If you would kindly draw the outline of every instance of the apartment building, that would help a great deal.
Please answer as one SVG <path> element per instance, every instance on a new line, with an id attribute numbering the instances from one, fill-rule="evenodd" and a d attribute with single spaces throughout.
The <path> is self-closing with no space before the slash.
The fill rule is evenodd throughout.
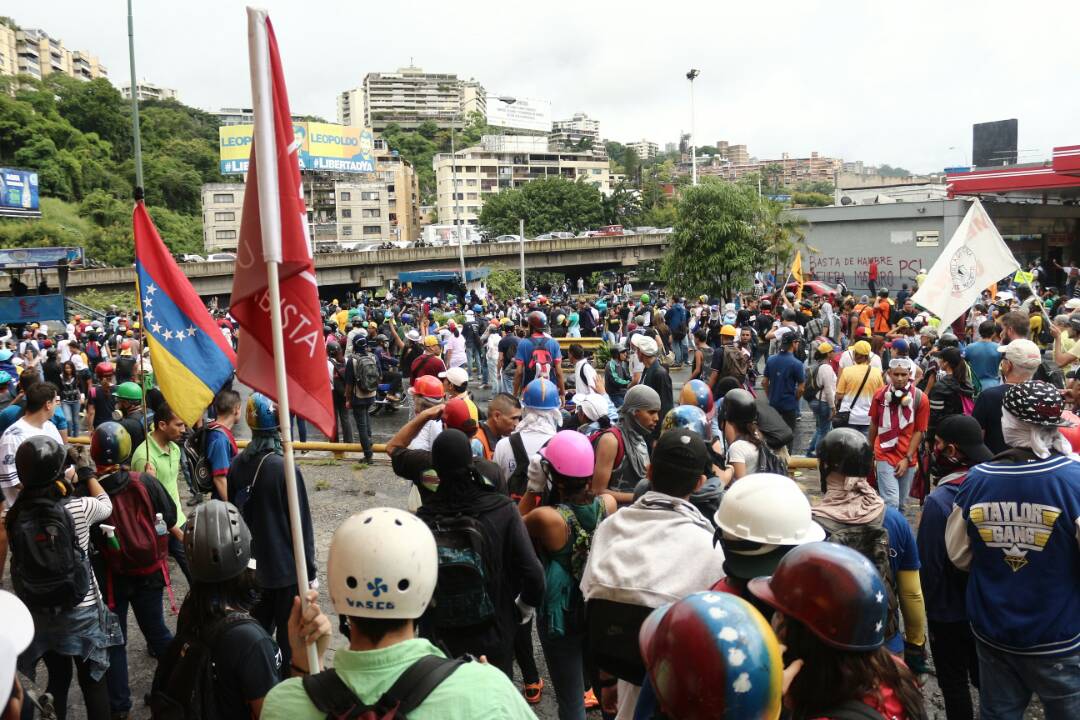
<path id="1" fill-rule="evenodd" d="M 575 113 L 570 119 L 554 121 L 549 138 L 552 145 L 570 150 L 578 150 L 591 148 L 596 154 L 607 155 L 600 134 L 599 121 L 590 118 L 584 113 Z"/>
<path id="2" fill-rule="evenodd" d="M 178 90 L 143 81 L 136 84 L 136 96 L 139 101 L 154 100 L 166 100 L 168 99 L 179 100 Z M 123 99 L 130 99 L 132 95 L 130 81 L 121 84 L 119 88 Z"/>
<path id="3" fill-rule="evenodd" d="M 328 241 L 373 243 L 388 240 L 417 240 L 420 232 L 419 190 L 416 175 L 412 165 L 388 149 L 382 139 L 375 139 L 376 172 L 368 175 L 309 171 L 301 172 L 310 235 L 315 243 Z M 238 237 L 245 185 L 241 183 L 211 183 L 202 187 L 204 245 L 206 252 L 235 250 Z"/>
<path id="4" fill-rule="evenodd" d="M 108 76 L 107 72 L 96 57 L 84 51 L 73 51 L 65 46 L 61 40 L 49 36 L 44 30 L 32 28 L 21 28 L 10 22 L 0 22 L 0 74 L 8 76 L 26 74 L 39 80 L 56 73 L 87 80 Z"/>
<path id="5" fill-rule="evenodd" d="M 812 152 L 809 157 L 793 158 L 786 152 L 778 159 L 751 159 L 747 162 L 738 164 L 724 160 L 718 155 L 713 158 L 712 164 L 699 167 L 699 174 L 716 176 L 729 180 L 736 180 L 754 173 L 759 173 L 771 182 L 775 179 L 781 186 L 794 187 L 805 181 L 819 181 L 834 182 L 837 173 L 841 172 L 844 162 L 840 159 L 821 156 L 816 152 Z"/>
<path id="6" fill-rule="evenodd" d="M 659 152 L 659 148 L 658 144 L 647 140 L 642 140 L 625 144 L 625 148 L 634 150 L 639 159 L 644 160 L 655 157 Z"/>
<path id="7" fill-rule="evenodd" d="M 716 145 L 719 157 L 724 160 L 732 164 L 739 165 L 750 164 L 750 158 L 746 144 L 731 144 L 727 141 L 718 141 Z"/>
<path id="8" fill-rule="evenodd" d="M 439 224 L 454 222 L 456 207 L 460 221 L 476 225 L 486 197 L 503 189 L 517 187 L 536 179 L 557 177 L 588 182 L 605 194 L 611 192 L 611 177 L 608 160 L 589 152 L 570 151 L 551 146 L 545 137 L 503 135 L 483 137 L 480 145 L 460 150 L 453 156 L 446 152 L 433 157 L 437 193 L 436 212 Z"/>
<path id="9" fill-rule="evenodd" d="M 422 68 L 409 65 L 392 73 L 367 73 L 361 86 L 344 91 L 338 97 L 338 123 L 362 127 L 378 131 L 393 123 L 403 128 L 413 129 L 430 120 L 440 128 L 463 127 L 470 113 L 477 112 L 486 117 L 486 91 L 476 80 L 461 80 L 454 74 L 424 72 Z"/>
<path id="10" fill-rule="evenodd" d="M 203 185 L 202 192 L 204 249 L 208 253 L 222 251 L 233 251 L 237 248 L 245 187 L 244 183 L 211 183 Z"/>

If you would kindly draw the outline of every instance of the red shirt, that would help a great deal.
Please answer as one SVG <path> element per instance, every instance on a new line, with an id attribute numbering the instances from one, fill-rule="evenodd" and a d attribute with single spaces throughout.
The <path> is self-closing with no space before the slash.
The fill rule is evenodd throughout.
<path id="1" fill-rule="evenodd" d="M 886 392 L 892 389 L 891 381 L 887 381 L 886 385 L 877 391 L 872 399 L 869 414 L 870 419 L 877 429 L 874 445 L 875 459 L 885 461 L 894 466 L 907 456 L 912 436 L 916 430 L 925 433 L 928 427 L 930 409 L 928 399 L 925 394 L 915 388 L 911 389 L 909 396 L 915 406 L 913 421 L 901 428 L 895 445 L 882 449 L 881 444 L 883 413 L 897 406 L 889 405 L 888 410 L 884 403 Z M 899 409 L 903 409 L 902 404 Z"/>
<path id="2" fill-rule="evenodd" d="M 876 261 L 872 261 L 869 265 L 868 272 L 868 279 L 876 281 L 878 277 L 878 266 Z"/>

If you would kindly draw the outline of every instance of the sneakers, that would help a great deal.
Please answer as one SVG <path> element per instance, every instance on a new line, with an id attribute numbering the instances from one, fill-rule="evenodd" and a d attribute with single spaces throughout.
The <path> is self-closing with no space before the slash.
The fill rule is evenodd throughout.
<path id="1" fill-rule="evenodd" d="M 586 710 L 594 709 L 599 706 L 599 702 L 592 688 L 586 690 L 584 697 L 584 703 Z"/>
<path id="2" fill-rule="evenodd" d="M 543 679 L 541 678 L 535 683 L 524 684 L 523 689 L 525 698 L 528 704 L 535 705 L 540 702 L 544 685 Z"/>

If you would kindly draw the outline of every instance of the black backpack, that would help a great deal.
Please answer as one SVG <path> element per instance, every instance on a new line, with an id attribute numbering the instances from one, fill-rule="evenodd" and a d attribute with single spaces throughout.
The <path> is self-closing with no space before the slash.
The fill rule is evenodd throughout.
<path id="1" fill-rule="evenodd" d="M 804 386 L 803 399 L 809 402 L 816 399 L 821 389 L 818 377 L 818 371 L 820 370 L 822 363 L 814 363 L 806 370 L 806 378 Z"/>
<path id="2" fill-rule="evenodd" d="M 17 500 L 9 511 L 6 521 L 6 529 L 12 554 L 11 578 L 15 594 L 28 606 L 35 609 L 54 611 L 65 611 L 76 607 L 85 597 L 91 586 L 90 570 L 86 553 L 79 544 L 74 521 L 60 500 L 41 497 L 32 498 L 24 495 Z"/>
<path id="3" fill-rule="evenodd" d="M 585 617 L 585 651 L 590 663 L 598 669 L 635 685 L 641 685 L 646 675 L 646 668 L 640 652 L 639 637 L 640 628 L 654 608 L 609 600 L 595 599 L 586 602 Z"/>
<path id="4" fill-rule="evenodd" d="M 191 484 L 196 492 L 201 493 L 211 492 L 214 487 L 211 465 L 207 453 L 209 434 L 215 429 L 216 424 L 212 422 L 206 422 L 191 432 L 181 445 L 181 455 L 190 475 Z"/>
<path id="5" fill-rule="evenodd" d="M 758 462 L 756 472 L 782 475 L 787 476 L 789 470 L 787 462 L 782 459 L 776 451 L 769 447 L 767 443 L 763 443 L 758 446 Z"/>
<path id="6" fill-rule="evenodd" d="M 367 393 L 374 392 L 378 387 L 380 376 L 376 358 L 370 353 L 366 352 L 360 355 L 354 355 L 352 359 L 353 363 L 353 371 L 356 388 L 363 392 Z"/>
<path id="7" fill-rule="evenodd" d="M 490 552 L 479 521 L 470 515 L 456 513 L 441 515 L 421 515 L 435 538 L 439 563 L 436 588 L 427 615 L 435 629 L 455 629 L 479 626 L 491 622 L 495 616 L 494 604 L 488 591 L 488 582 L 492 574 L 488 558 Z"/>
<path id="8" fill-rule="evenodd" d="M 390 688 L 372 705 L 365 704 L 338 675 L 334 669 L 303 677 L 302 684 L 312 704 L 330 720 L 407 720 L 408 714 L 420 706 L 439 685 L 462 665 L 472 660 L 467 656 L 455 659 L 449 659 L 428 655 L 418 660 L 402 673 Z"/>
<path id="9" fill-rule="evenodd" d="M 529 462 L 529 456 L 525 449 L 520 433 L 514 432 L 508 438 L 515 462 L 515 469 L 507 480 L 509 495 L 515 501 L 521 500 L 527 490 L 527 477 Z"/>
<path id="10" fill-rule="evenodd" d="M 225 631 L 236 625 L 256 622 L 248 613 L 232 612 L 192 635 L 176 636 L 162 657 L 154 674 L 149 703 L 152 717 L 156 720 L 214 720 L 224 717 L 216 699 L 215 688 L 218 681 L 215 675 L 213 657 L 218 644 Z"/>
<path id="11" fill-rule="evenodd" d="M 856 550 L 872 563 L 883 580 L 888 598 L 888 615 L 885 631 L 885 638 L 892 638 L 899 631 L 899 607 L 897 586 L 889 562 L 890 550 L 888 534 L 880 519 L 874 522 L 860 525 L 849 525 L 816 515 L 815 520 L 828 531 L 827 541 L 846 546 Z"/>

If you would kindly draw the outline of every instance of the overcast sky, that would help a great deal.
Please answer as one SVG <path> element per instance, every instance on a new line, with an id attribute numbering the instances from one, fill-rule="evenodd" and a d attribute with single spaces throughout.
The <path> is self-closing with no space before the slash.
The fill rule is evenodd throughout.
<path id="1" fill-rule="evenodd" d="M 365 73 L 394 70 L 412 61 L 426 70 L 476 78 L 492 93 L 550 99 L 555 119 L 582 111 L 599 120 L 603 137 L 624 142 L 644 138 L 664 145 L 691 128 L 687 69 L 701 69 L 695 88 L 697 144 L 744 143 L 756 157 L 807 156 L 809 152 L 930 171 L 970 162 L 972 122 L 1018 117 L 1021 160 L 1047 159 L 1053 146 L 1080 143 L 1080 64 L 1075 53 L 1075 32 L 1080 22 L 1080 2 L 906 2 L 783 0 L 768 2 L 571 2 L 344 2 L 337 0 L 267 0 L 280 44 L 293 112 L 336 119 L 336 94 L 360 83 Z M 250 104 L 244 3 L 232 0 L 135 0 L 138 78 L 177 89 L 183 102 L 208 109 Z M 43 0 L 7 8 L 21 26 L 42 28 L 69 46 L 99 55 L 116 84 L 128 77 L 126 6 L 122 0 Z"/>

